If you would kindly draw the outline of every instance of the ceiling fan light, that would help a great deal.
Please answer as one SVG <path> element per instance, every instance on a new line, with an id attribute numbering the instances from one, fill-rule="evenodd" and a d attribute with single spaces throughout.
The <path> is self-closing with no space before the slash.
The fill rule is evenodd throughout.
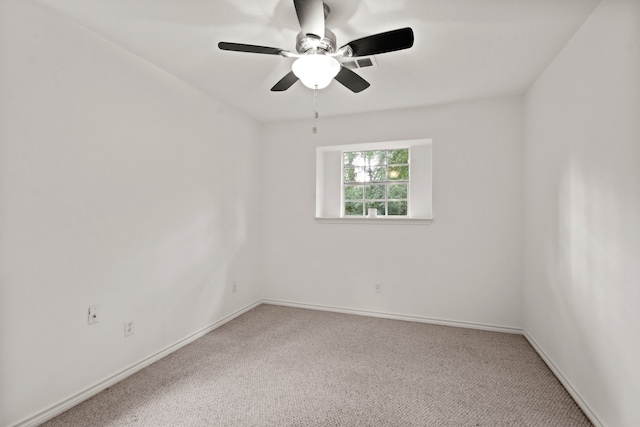
<path id="1" fill-rule="evenodd" d="M 321 89 L 327 87 L 340 70 L 340 64 L 335 58 L 321 54 L 309 54 L 299 58 L 293 63 L 292 68 L 293 73 L 300 79 L 305 86 L 314 89 Z"/>

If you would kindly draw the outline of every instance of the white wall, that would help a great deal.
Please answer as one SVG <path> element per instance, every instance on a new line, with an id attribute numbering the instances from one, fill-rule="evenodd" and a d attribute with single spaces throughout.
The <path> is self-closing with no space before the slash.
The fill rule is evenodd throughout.
<path id="1" fill-rule="evenodd" d="M 640 5 L 634 0 L 605 0 L 529 92 L 523 103 L 520 97 L 470 102 L 402 111 L 320 119 L 318 135 L 311 134 L 312 120 L 258 126 L 247 118 L 114 45 L 29 1 L 1 0 L 0 9 L 0 425 L 11 425 L 91 386 L 260 298 L 383 312 L 526 329 L 603 423 L 612 426 L 640 425 L 640 368 L 639 315 L 640 183 Z M 320 146 L 418 138 L 433 138 L 433 224 L 424 225 L 322 224 L 315 222 L 315 147 Z M 97 303 L 102 307 L 100 324 L 86 326 L 86 308 Z M 123 338 L 123 321 L 135 320 L 136 334 Z M 374 294 L 373 283 L 383 283 L 383 293 Z M 229 292 L 233 279 L 240 285 L 236 295 Z M 525 288 L 521 288 L 524 246 Z"/>
<path id="2" fill-rule="evenodd" d="M 525 328 L 605 426 L 639 426 L 640 422 L 640 220 L 640 2 L 633 0 L 603 0 L 583 26 L 530 90 L 525 99 L 526 170 L 525 199 Z"/>
<path id="3" fill-rule="evenodd" d="M 11 425 L 89 387 L 259 299 L 255 270 L 259 237 L 256 212 L 259 206 L 260 128 L 257 124 L 116 46 L 29 1 L 3 0 L 0 4 L 0 261 L 0 426 Z M 87 308 L 98 303 L 101 308 L 101 323 L 87 326 Z M 135 334 L 124 339 L 124 321 L 135 321 Z M 231 294 L 229 282 L 238 280 L 238 293 Z"/>
<path id="4" fill-rule="evenodd" d="M 262 282 L 265 298 L 294 302 L 521 328 L 522 208 L 522 99 L 518 97 L 455 104 L 429 108 L 320 119 L 318 135 L 311 134 L 312 120 L 273 124 L 265 127 L 265 176 L 263 182 L 263 225 L 264 241 Z M 433 198 L 434 222 L 430 225 L 324 224 L 315 222 L 315 154 L 316 146 L 433 138 Z M 383 283 L 383 293 L 374 293 L 374 283 Z"/>

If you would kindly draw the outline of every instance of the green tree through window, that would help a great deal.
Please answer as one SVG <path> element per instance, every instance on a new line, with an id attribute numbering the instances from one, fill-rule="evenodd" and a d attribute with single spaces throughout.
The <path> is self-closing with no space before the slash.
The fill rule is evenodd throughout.
<path id="1" fill-rule="evenodd" d="M 409 193 L 408 188 L 410 184 L 409 173 L 409 149 L 395 149 L 393 150 L 378 150 L 347 152 L 343 152 L 343 180 L 344 216 L 365 216 L 370 208 L 376 208 L 379 216 L 406 216 L 408 211 Z"/>

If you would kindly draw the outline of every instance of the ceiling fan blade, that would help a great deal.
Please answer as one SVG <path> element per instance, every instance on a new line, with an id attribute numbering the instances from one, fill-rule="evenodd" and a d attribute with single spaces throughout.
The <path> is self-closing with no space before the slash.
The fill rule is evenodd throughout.
<path id="1" fill-rule="evenodd" d="M 284 91 L 288 89 L 300 79 L 291 71 L 286 75 L 277 83 L 271 89 L 271 91 Z"/>
<path id="2" fill-rule="evenodd" d="M 364 90 L 370 86 L 370 83 L 369 83 L 357 74 L 348 68 L 343 66 L 335 77 L 337 81 L 355 93 L 358 93 Z"/>
<path id="3" fill-rule="evenodd" d="M 283 49 L 245 44 L 222 42 L 218 43 L 218 47 L 222 50 L 241 52 L 254 53 L 276 55 L 280 55 L 283 51 Z"/>
<path id="4" fill-rule="evenodd" d="M 325 30 L 325 18 L 323 0 L 294 0 L 294 5 L 298 19 L 302 32 L 307 36 L 319 39 L 320 40 L 324 38 Z"/>
<path id="5" fill-rule="evenodd" d="M 350 47 L 352 52 L 351 56 L 356 57 L 373 55 L 400 50 L 409 48 L 413 46 L 414 40 L 413 30 L 408 27 L 373 35 L 352 41 L 342 47 L 341 50 Z"/>

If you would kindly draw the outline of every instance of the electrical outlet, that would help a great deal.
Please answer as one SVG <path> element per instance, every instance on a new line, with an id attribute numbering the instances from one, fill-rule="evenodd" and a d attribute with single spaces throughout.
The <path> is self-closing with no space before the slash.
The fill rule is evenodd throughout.
<path id="1" fill-rule="evenodd" d="M 99 307 L 100 306 L 96 305 L 94 306 L 90 306 L 88 310 L 88 323 L 89 325 L 94 324 L 99 322 Z"/>
<path id="2" fill-rule="evenodd" d="M 237 283 L 238 282 L 234 281 L 232 283 L 232 291 L 234 294 L 237 290 Z"/>
<path id="3" fill-rule="evenodd" d="M 129 321 L 124 323 L 124 336 L 126 337 L 134 333 L 134 325 L 133 321 Z"/>
<path id="4" fill-rule="evenodd" d="M 382 291 L 382 284 L 375 284 L 375 292 L 377 293 L 381 293 Z"/>

